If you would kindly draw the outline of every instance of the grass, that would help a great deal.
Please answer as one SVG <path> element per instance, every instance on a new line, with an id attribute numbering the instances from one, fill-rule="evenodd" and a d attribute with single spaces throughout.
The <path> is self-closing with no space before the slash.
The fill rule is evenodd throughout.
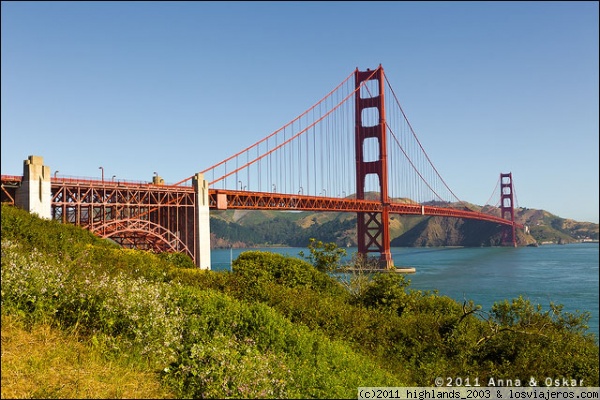
<path id="1" fill-rule="evenodd" d="M 136 365 L 126 358 L 109 360 L 104 357 L 101 350 L 76 333 L 61 330 L 46 324 L 36 324 L 29 328 L 19 317 L 2 315 L 1 344 L 2 363 L 1 386 L 1 398 L 174 398 L 173 394 L 161 385 L 157 375 L 146 368 Z"/>

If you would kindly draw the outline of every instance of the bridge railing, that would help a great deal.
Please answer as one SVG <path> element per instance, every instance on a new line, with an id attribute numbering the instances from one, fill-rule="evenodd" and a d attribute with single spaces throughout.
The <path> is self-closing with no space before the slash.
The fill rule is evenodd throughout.
<path id="1" fill-rule="evenodd" d="M 93 184 L 125 186 L 140 187 L 158 186 L 171 187 L 191 187 L 192 185 L 191 181 L 184 183 L 186 184 L 181 183 L 176 185 L 168 183 L 161 183 L 159 184 L 149 181 L 132 180 L 112 178 L 108 179 L 104 179 L 98 178 L 63 175 L 59 175 L 51 177 L 51 182 L 56 182 L 72 184 Z"/>
<path id="2" fill-rule="evenodd" d="M 14 175 L 3 175 L 5 174 L 1 175 L 1 181 L 4 182 L 18 182 L 22 181 L 22 176 Z"/>

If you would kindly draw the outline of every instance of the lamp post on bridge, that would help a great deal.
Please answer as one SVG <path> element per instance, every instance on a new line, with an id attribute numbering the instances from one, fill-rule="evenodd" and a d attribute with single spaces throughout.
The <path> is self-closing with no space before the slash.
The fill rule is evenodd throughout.
<path id="1" fill-rule="evenodd" d="M 101 165 L 99 168 L 101 171 L 101 177 L 103 184 L 104 182 L 104 169 Z"/>
<path id="2" fill-rule="evenodd" d="M 54 173 L 54 178 L 58 177 L 57 176 L 57 172 L 58 174 L 59 170 L 56 170 Z"/>

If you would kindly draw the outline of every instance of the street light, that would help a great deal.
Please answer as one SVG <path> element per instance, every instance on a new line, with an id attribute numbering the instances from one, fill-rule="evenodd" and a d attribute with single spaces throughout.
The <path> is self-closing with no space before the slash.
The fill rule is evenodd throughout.
<path id="1" fill-rule="evenodd" d="M 243 190 L 243 184 L 241 180 L 238 181 L 238 182 L 240 185 L 240 190 Z"/>
<path id="2" fill-rule="evenodd" d="M 104 182 L 104 168 L 101 166 L 98 168 L 101 169 L 102 175 L 101 174 L 102 178 L 102 182 Z"/>
<path id="3" fill-rule="evenodd" d="M 54 173 L 54 178 L 58 177 L 57 176 L 57 173 L 60 171 L 56 170 Z"/>
<path id="4" fill-rule="evenodd" d="M 113 183 L 116 177 L 116 175 L 113 175 L 112 178 Z"/>

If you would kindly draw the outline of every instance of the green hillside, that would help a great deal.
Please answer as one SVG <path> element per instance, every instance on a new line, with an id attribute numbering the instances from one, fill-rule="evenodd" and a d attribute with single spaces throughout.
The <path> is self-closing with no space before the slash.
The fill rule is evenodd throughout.
<path id="1" fill-rule="evenodd" d="M 211 212 L 211 224 L 212 246 L 217 248 L 240 247 L 264 247 L 280 245 L 302 247 L 313 237 L 325 242 L 334 242 L 339 246 L 357 246 L 356 217 L 355 213 L 329 212 L 298 212 L 229 210 Z M 404 247 L 423 246 L 465 246 L 472 247 L 501 245 L 502 231 L 499 225 L 486 222 L 451 218 L 390 215 L 390 227 L 391 245 Z M 599 225 L 560 218 L 545 211 L 519 208 L 515 212 L 516 221 L 528 227 L 528 232 L 517 230 L 517 244 L 521 246 L 550 243 L 572 243 L 584 240 L 599 240 Z M 469 205 L 469 209 L 500 216 L 500 210 L 491 206 L 481 207 Z"/>
<path id="2" fill-rule="evenodd" d="M 355 398 L 359 386 L 431 386 L 436 376 L 473 376 L 486 383 L 490 377 L 509 377 L 526 383 L 532 375 L 583 380 L 586 386 L 598 386 L 598 348 L 596 336 L 585 333 L 589 313 L 565 313 L 560 305 L 537 306 L 522 298 L 507 299 L 486 310 L 468 301 L 462 304 L 433 292 L 414 291 L 403 275 L 391 274 L 366 275 L 357 270 L 341 280 L 316 268 L 334 268 L 338 248 L 316 244 L 310 251 L 314 265 L 300 259 L 266 252 L 246 251 L 234 261 L 232 273 L 194 269 L 189 258 L 178 254 L 160 254 L 122 249 L 79 228 L 37 218 L 27 212 L 2 204 L 2 298 L 2 398 L 50 397 L 55 398 L 109 397 L 188 398 Z M 323 265 L 322 260 L 331 260 L 332 265 Z"/>

